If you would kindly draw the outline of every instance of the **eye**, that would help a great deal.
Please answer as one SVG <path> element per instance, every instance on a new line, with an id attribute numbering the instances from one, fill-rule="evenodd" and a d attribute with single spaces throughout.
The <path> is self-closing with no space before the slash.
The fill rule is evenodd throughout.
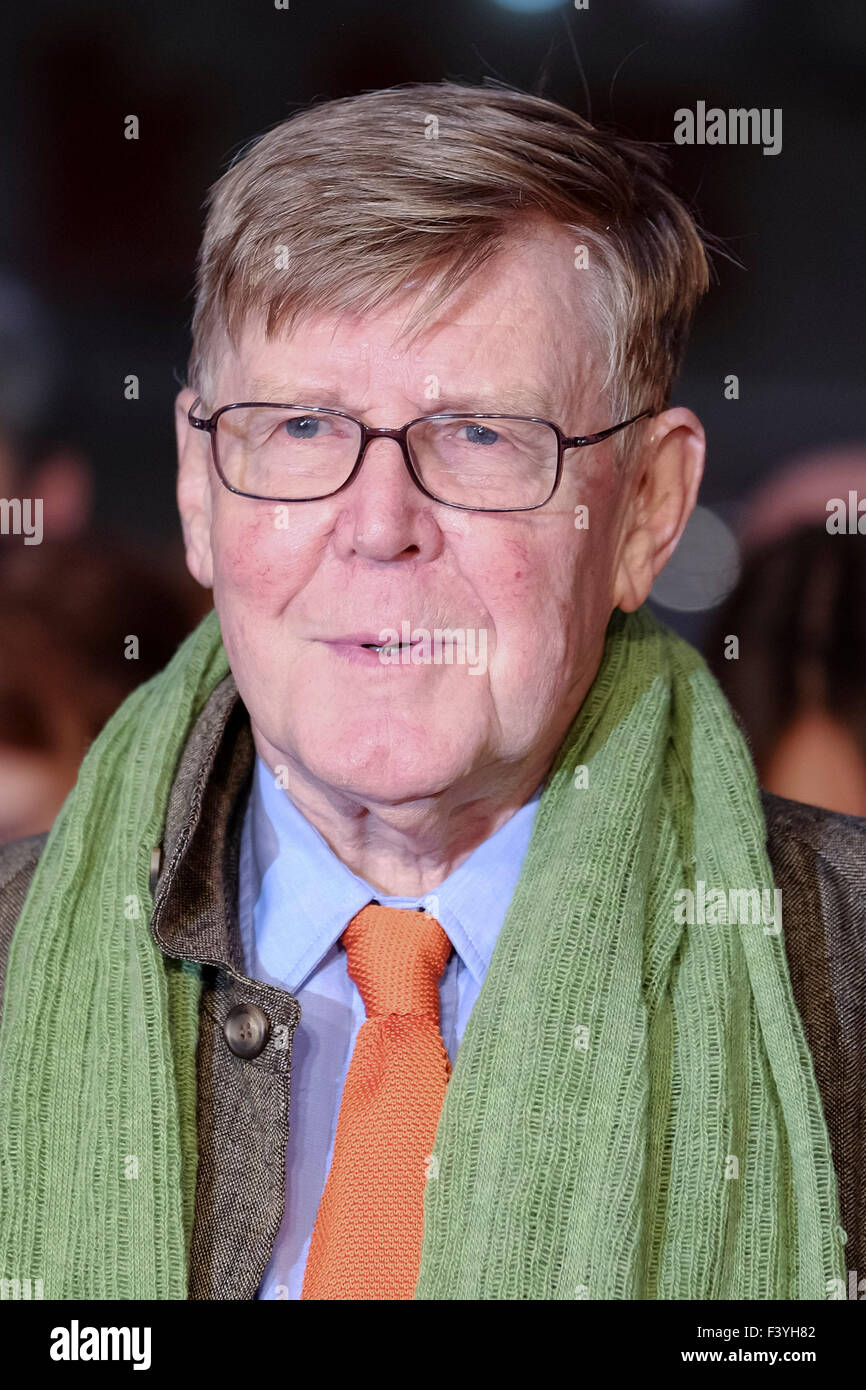
<path id="1" fill-rule="evenodd" d="M 497 432 L 487 427 L 477 423 L 471 423 L 461 427 L 465 434 L 466 441 L 473 444 L 490 445 L 498 442 L 499 436 Z"/>
<path id="2" fill-rule="evenodd" d="M 296 440 L 304 440 L 313 439 L 322 434 L 326 434 L 330 427 L 328 422 L 320 417 L 310 415 L 290 418 L 284 422 L 284 429 L 289 438 Z"/>

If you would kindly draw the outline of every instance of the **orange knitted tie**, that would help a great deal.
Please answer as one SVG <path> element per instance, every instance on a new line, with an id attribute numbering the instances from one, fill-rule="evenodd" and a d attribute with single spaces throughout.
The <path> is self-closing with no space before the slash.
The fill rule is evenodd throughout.
<path id="1" fill-rule="evenodd" d="M 441 925 L 426 912 L 374 904 L 367 905 L 350 921 L 341 938 L 347 952 L 349 973 L 361 993 L 367 1017 L 359 1029 L 344 1086 L 331 1165 L 318 1212 L 305 1269 L 302 1299 L 411 1299 L 419 1270 L 423 1228 L 423 1200 L 427 1169 L 451 1068 L 439 1027 L 439 982 L 452 948 Z"/>

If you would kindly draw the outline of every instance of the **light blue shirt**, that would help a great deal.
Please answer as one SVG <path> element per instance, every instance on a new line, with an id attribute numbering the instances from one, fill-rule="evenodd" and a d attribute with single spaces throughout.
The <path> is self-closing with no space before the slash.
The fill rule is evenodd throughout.
<path id="1" fill-rule="evenodd" d="M 384 905 L 416 909 L 422 905 L 438 919 L 454 948 L 440 982 L 441 1033 L 452 1064 L 478 994 L 522 868 L 543 787 L 436 888 L 422 898 L 387 897 L 353 873 L 299 811 L 259 757 L 242 830 L 239 890 L 240 929 L 247 975 L 293 993 L 301 1005 L 301 1018 L 294 1034 L 291 1071 L 290 1130 L 287 1146 L 284 1216 L 257 1296 L 261 1299 L 299 1299 L 312 1232 L 331 1161 L 343 1087 L 358 1030 L 365 1019 L 364 1003 L 346 968 L 346 953 L 338 940 L 352 918 L 374 897 Z"/>

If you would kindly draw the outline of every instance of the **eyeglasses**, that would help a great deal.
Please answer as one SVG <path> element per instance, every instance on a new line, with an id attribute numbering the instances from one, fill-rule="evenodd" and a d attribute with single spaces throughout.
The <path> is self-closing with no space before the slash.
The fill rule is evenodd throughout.
<path id="1" fill-rule="evenodd" d="M 282 503 L 312 501 L 335 495 L 351 484 L 360 469 L 367 447 L 376 438 L 392 439 L 400 445 L 408 472 L 418 489 L 431 500 L 460 509 L 489 512 L 534 510 L 547 504 L 561 483 L 564 450 L 596 444 L 652 413 L 650 409 L 593 435 L 568 437 L 555 423 L 535 417 L 449 412 L 419 417 L 398 428 L 375 428 L 341 411 L 314 406 L 245 402 L 224 405 L 206 419 L 193 414 L 202 401 L 198 397 L 188 412 L 190 426 L 210 433 L 214 466 L 221 481 L 232 493 L 255 499 Z"/>

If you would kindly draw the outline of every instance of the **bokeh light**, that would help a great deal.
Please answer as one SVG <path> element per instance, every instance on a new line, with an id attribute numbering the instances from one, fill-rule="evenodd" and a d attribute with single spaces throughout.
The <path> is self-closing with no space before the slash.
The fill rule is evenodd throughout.
<path id="1" fill-rule="evenodd" d="M 548 12 L 558 8 L 562 8 L 568 0 L 494 0 L 494 4 L 511 12 L 524 13 L 537 13 Z"/>
<path id="2" fill-rule="evenodd" d="M 739 545 L 730 528 L 713 511 L 699 505 L 694 511 L 670 560 L 653 585 L 651 597 L 654 602 L 675 611 L 692 612 L 713 608 L 723 601 L 736 585 L 741 570 Z"/>

